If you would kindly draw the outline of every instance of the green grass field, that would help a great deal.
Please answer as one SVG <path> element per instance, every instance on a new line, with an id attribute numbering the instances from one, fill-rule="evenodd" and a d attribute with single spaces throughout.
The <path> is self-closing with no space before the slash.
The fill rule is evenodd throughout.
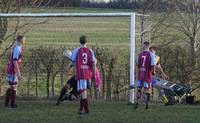
<path id="1" fill-rule="evenodd" d="M 145 110 L 143 105 L 140 106 L 139 109 L 135 110 L 132 105 L 127 105 L 127 102 L 91 102 L 91 114 L 88 116 L 79 116 L 77 112 L 79 106 L 78 102 L 65 102 L 59 106 L 56 106 L 54 101 L 21 101 L 17 103 L 20 105 L 17 109 L 5 109 L 1 106 L 0 112 L 0 123 L 162 123 L 199 123 L 200 119 L 199 115 L 200 113 L 200 106 L 194 106 L 182 105 L 170 106 L 166 107 L 161 104 L 152 104 L 149 110 Z M 2 106 L 4 102 L 0 102 Z"/>

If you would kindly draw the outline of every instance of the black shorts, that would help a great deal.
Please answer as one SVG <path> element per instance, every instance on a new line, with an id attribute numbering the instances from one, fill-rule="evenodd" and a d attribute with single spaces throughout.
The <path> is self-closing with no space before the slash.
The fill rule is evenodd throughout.
<path id="1" fill-rule="evenodd" d="M 67 82 L 68 85 L 70 85 L 70 87 L 72 90 L 70 93 L 70 94 L 77 95 L 77 79 L 76 81 L 75 76 L 72 76 Z"/>
<path id="2" fill-rule="evenodd" d="M 9 85 L 17 85 L 19 83 L 15 82 L 8 82 Z"/>

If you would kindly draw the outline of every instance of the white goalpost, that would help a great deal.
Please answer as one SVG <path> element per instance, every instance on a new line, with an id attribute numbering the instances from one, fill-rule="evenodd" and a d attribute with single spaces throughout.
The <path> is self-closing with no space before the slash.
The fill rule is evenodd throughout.
<path id="1" fill-rule="evenodd" d="M 134 103 L 134 94 L 135 70 L 135 59 L 136 35 L 136 16 L 140 16 L 142 15 L 128 12 L 126 13 L 5 13 L 0 13 L 0 17 L 12 18 L 16 17 L 20 18 L 21 17 L 35 17 L 39 18 L 46 17 L 52 17 L 56 18 L 63 17 L 129 17 L 130 19 L 130 39 L 130 81 L 130 86 L 129 84 L 130 90 L 130 103 Z"/>

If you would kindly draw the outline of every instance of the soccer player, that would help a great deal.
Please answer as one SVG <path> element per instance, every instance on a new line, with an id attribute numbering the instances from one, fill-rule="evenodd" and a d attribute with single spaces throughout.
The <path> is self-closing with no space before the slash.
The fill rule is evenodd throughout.
<path id="1" fill-rule="evenodd" d="M 96 80 L 94 81 L 96 81 L 95 86 L 97 92 L 97 96 L 100 97 L 100 93 L 101 87 L 100 89 L 101 85 L 101 78 L 99 69 L 96 67 L 96 72 L 95 70 L 96 74 L 96 78 L 95 76 Z M 97 65 L 97 60 L 95 60 L 95 65 Z"/>
<path id="2" fill-rule="evenodd" d="M 61 105 L 59 104 L 65 100 L 69 100 L 72 101 L 77 99 L 79 96 L 79 94 L 77 90 L 77 80 L 75 79 L 75 75 L 73 75 L 62 88 L 60 94 L 59 99 L 58 97 L 56 105 Z M 99 97 L 100 93 L 99 95 L 100 92 L 100 87 L 101 83 L 100 74 L 99 70 L 96 67 L 96 86 L 95 86 L 97 90 L 98 94 Z M 74 66 L 70 65 L 68 74 L 71 75 L 72 75 L 73 71 L 72 70 L 72 67 Z M 95 60 L 95 64 L 97 64 L 97 60 Z M 69 94 L 68 92 L 67 94 L 68 90 L 70 90 Z M 66 62 L 69 64 L 71 63 Z"/>
<path id="3" fill-rule="evenodd" d="M 78 87 L 77 89 L 80 93 L 80 112 L 78 112 L 82 115 L 83 114 L 89 114 L 88 100 L 87 97 L 87 89 L 91 84 L 92 77 L 95 81 L 96 74 L 95 76 L 95 68 L 96 70 L 95 61 L 95 56 L 93 50 L 89 48 L 88 49 L 86 45 L 87 43 L 87 37 L 85 36 L 81 36 L 80 38 L 80 42 L 81 46 L 78 48 L 74 49 L 73 54 L 72 52 L 71 60 L 75 65 L 75 71 L 76 69 L 75 75 L 77 82 L 78 80 L 77 87 Z M 93 78 L 92 76 L 93 74 Z"/>
<path id="4" fill-rule="evenodd" d="M 20 66 L 22 54 L 22 48 L 25 43 L 25 37 L 22 35 L 18 35 L 16 39 L 16 43 L 13 47 L 11 51 L 11 52 L 8 64 L 7 65 L 7 76 L 6 78 L 9 85 L 9 87 L 6 92 L 5 103 L 5 107 L 17 108 L 17 106 L 15 102 L 16 98 L 17 83 L 18 85 L 20 78 L 21 80 L 21 74 L 20 70 L 21 66 Z"/>
<path id="5" fill-rule="evenodd" d="M 100 89 L 101 83 L 100 72 L 98 68 L 96 68 L 96 82 L 95 87 L 97 91 L 98 97 L 100 97 L 100 93 L 101 87 Z"/>
<path id="6" fill-rule="evenodd" d="M 150 91 L 152 80 L 152 75 L 154 72 L 155 61 L 153 53 L 152 54 L 149 50 L 150 44 L 149 42 L 144 42 L 143 45 L 144 45 L 144 49 L 139 55 L 137 63 L 137 78 L 136 82 L 137 88 L 137 98 L 135 108 L 136 110 L 138 107 L 138 102 L 141 97 L 142 93 L 142 88 L 144 88 L 145 105 L 145 108 L 148 109 L 148 103 L 150 100 Z"/>
<path id="7" fill-rule="evenodd" d="M 73 68 L 72 70 L 73 65 L 71 63 L 70 59 L 72 54 L 70 50 L 66 49 L 63 53 L 64 57 L 66 57 L 66 62 L 68 66 L 69 64 L 68 74 L 69 76 L 73 75 L 67 82 L 66 83 L 62 88 L 60 92 L 60 95 L 58 99 L 57 100 L 56 106 L 57 105 L 58 105 L 63 101 L 66 99 L 71 100 L 72 100 L 76 99 L 78 95 L 77 90 L 77 82 L 75 78 L 75 74 L 74 76 L 73 73 Z M 70 93 L 67 96 L 66 93 L 67 93 L 69 89 L 71 89 Z"/>
<path id="8" fill-rule="evenodd" d="M 156 70 L 160 71 L 163 78 L 169 80 L 170 79 L 165 73 L 162 68 L 160 60 L 160 58 L 157 54 L 156 56 L 156 47 L 155 46 L 151 46 L 150 49 L 150 51 L 154 54 L 155 60 L 155 70 Z M 155 75 L 152 80 L 152 86 L 158 90 L 159 94 L 161 97 L 161 99 L 166 106 L 169 105 L 168 99 L 167 98 L 165 94 L 163 88 L 162 90 L 160 83 L 155 79 Z"/>

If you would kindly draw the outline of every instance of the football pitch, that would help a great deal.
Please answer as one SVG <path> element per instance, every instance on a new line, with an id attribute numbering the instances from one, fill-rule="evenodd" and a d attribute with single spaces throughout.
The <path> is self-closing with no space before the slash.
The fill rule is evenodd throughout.
<path id="1" fill-rule="evenodd" d="M 91 112 L 89 116 L 81 116 L 77 113 L 79 105 L 78 102 L 65 102 L 58 106 L 55 105 L 55 101 L 44 101 L 18 101 L 18 109 L 6 109 L 1 107 L 0 112 L 0 123 L 199 123 L 200 119 L 199 115 L 200 113 L 200 106 L 179 105 L 169 106 L 164 106 L 161 104 L 151 104 L 150 109 L 145 111 L 144 105 L 141 104 L 137 110 L 133 109 L 133 105 L 128 105 L 127 102 L 95 102 L 97 101 L 90 102 L 91 107 Z M 1 106 L 2 106 L 4 102 L 0 102 Z"/>

